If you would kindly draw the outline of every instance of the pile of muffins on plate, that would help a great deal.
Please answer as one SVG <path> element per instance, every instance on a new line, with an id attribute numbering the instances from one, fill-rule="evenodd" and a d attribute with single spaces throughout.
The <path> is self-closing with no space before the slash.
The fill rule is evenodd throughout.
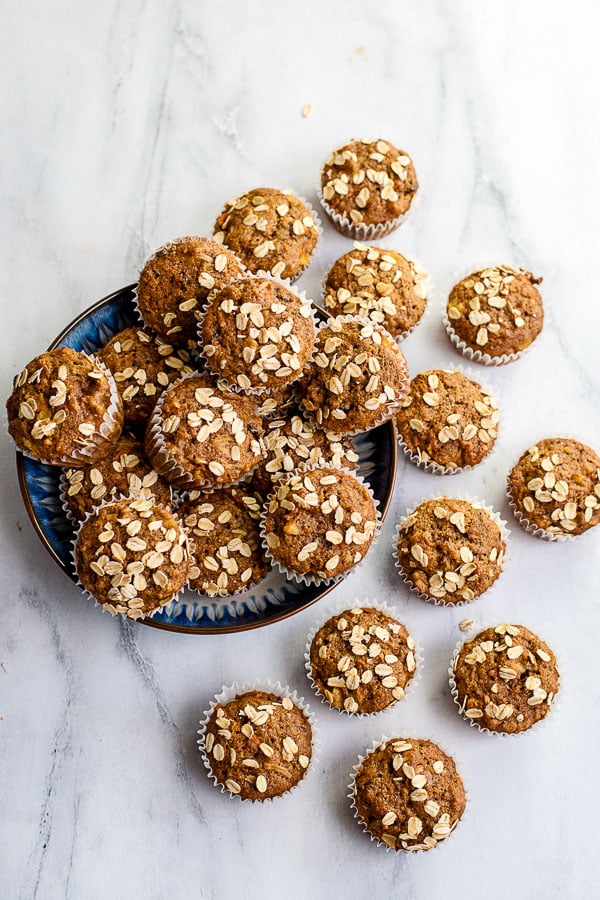
<path id="1" fill-rule="evenodd" d="M 322 171 L 319 200 L 330 222 L 354 243 L 325 277 L 321 301 L 327 315 L 292 285 L 310 263 L 322 230 L 314 209 L 290 190 L 255 189 L 228 203 L 216 222 L 213 238 L 180 237 L 155 252 L 142 268 L 135 298 L 141 324 L 118 333 L 94 355 L 63 347 L 38 355 L 16 378 L 7 406 L 10 433 L 23 454 L 62 469 L 60 497 L 75 527 L 74 562 L 80 586 L 108 611 L 135 619 L 153 615 L 186 587 L 208 597 L 227 597 L 255 586 L 274 565 L 297 583 L 329 584 L 360 564 L 379 533 L 381 517 L 368 483 L 357 474 L 353 436 L 394 419 L 402 451 L 413 464 L 433 474 L 455 474 L 482 463 L 497 442 L 501 418 L 493 391 L 467 368 L 431 369 L 411 378 L 399 343 L 417 326 L 427 308 L 428 274 L 419 263 L 373 243 L 401 225 L 419 188 L 411 157 L 386 141 L 352 141 L 331 154 Z M 243 799 L 265 800 L 287 793 L 303 779 L 315 756 L 314 719 L 303 700 L 279 683 L 225 687 L 204 716 L 199 743 L 208 772 L 221 789 Z M 430 850 L 451 833 L 466 808 L 466 792 L 453 759 L 432 741 L 404 737 L 379 741 L 357 762 L 349 788 L 355 815 L 370 835 L 389 850 Z M 409 510 L 398 526 L 394 554 L 399 575 L 421 599 L 440 605 L 466 605 L 493 587 L 506 564 L 508 529 L 498 514 L 477 500 L 437 495 Z M 420 675 L 420 653 L 413 638 L 384 603 L 357 603 L 314 627 L 306 648 L 306 668 L 312 686 L 323 702 L 348 715 L 375 715 L 402 699 Z M 497 734 L 518 734 L 545 718 L 560 687 L 553 650 L 523 625 L 497 624 L 457 648 L 449 666 L 450 690 L 462 716 L 476 728 Z M 452 346 L 471 362 L 489 366 L 513 363 L 543 330 L 543 307 L 536 277 L 522 269 L 496 264 L 464 274 L 449 293 L 443 322 Z M 508 477 L 508 498 L 516 520 L 532 535 L 552 541 L 573 539 L 600 522 L 600 457 L 574 438 L 541 439 L 521 456 Z"/>

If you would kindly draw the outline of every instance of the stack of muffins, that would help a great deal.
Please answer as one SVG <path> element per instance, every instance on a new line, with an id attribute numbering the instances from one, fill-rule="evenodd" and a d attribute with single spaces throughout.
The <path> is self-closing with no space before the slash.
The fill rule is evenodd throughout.
<path id="1" fill-rule="evenodd" d="M 206 597 L 228 597 L 256 586 L 274 566 L 299 583 L 330 584 L 360 563 L 376 538 L 382 520 L 368 483 L 356 473 L 358 457 L 351 438 L 392 419 L 406 459 L 431 474 L 457 474 L 483 463 L 495 447 L 502 419 L 493 391 L 470 370 L 460 367 L 428 369 L 411 379 L 399 343 L 419 325 L 428 304 L 429 278 L 421 263 L 373 243 L 397 229 L 411 208 L 419 186 L 411 157 L 385 140 L 354 140 L 331 153 L 322 170 L 319 200 L 330 222 L 355 245 L 333 264 L 323 283 L 322 309 L 292 286 L 311 261 L 322 229 L 311 205 L 288 190 L 257 188 L 227 203 L 216 221 L 213 238 L 181 237 L 158 249 L 143 266 L 135 294 L 141 324 L 121 331 L 93 355 L 62 347 L 37 356 L 17 377 L 7 405 L 10 433 L 21 451 L 44 463 L 62 467 L 61 495 L 66 513 L 75 525 L 74 564 L 81 587 L 108 611 L 135 619 L 154 616 L 186 586 Z M 289 792 L 315 767 L 314 718 L 302 699 L 280 683 L 225 687 L 204 716 L 199 744 L 211 778 L 230 795 L 261 802 Z M 431 741 L 406 735 L 376 742 L 356 765 L 349 785 L 355 816 L 372 838 L 389 850 L 431 850 L 451 834 L 466 809 L 466 791 L 452 757 Z M 384 603 L 355 601 L 316 625 L 308 639 L 305 661 L 310 682 L 323 703 L 346 715 L 376 715 L 402 700 L 419 679 L 422 661 L 415 639 Z M 422 600 L 447 607 L 470 603 L 492 589 L 506 565 L 509 529 L 497 513 L 477 499 L 439 495 L 423 500 L 398 523 L 394 555 L 399 576 Z M 547 716 L 560 685 L 555 652 L 524 625 L 493 624 L 456 649 L 449 668 L 450 692 L 463 718 L 481 730 L 498 734 L 523 733 Z M 506 265 L 493 265 L 466 274 L 450 290 L 443 323 L 452 345 L 471 362 L 493 367 L 514 362 L 532 345 L 544 326 L 539 277 Z M 570 437 L 543 438 L 523 454 L 508 476 L 508 500 L 516 520 L 531 534 L 548 541 L 571 540 L 600 522 L 600 459 L 592 449 Z"/>

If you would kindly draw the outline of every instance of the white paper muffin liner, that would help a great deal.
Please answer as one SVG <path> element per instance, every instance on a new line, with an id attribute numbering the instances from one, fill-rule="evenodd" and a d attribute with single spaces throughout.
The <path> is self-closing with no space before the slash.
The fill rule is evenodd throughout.
<path id="1" fill-rule="evenodd" d="M 321 429 L 350 437 L 364 433 L 378 427 L 393 418 L 401 403 L 408 391 L 410 383 L 410 374 L 406 357 L 391 334 L 382 326 L 363 316 L 340 315 L 323 320 L 318 327 L 315 344 L 315 350 L 321 331 L 330 325 L 332 319 L 334 318 L 342 323 L 357 322 L 362 325 L 377 326 L 396 347 L 399 353 L 403 367 L 404 385 L 404 392 L 395 400 L 389 402 L 383 410 L 380 416 L 365 428 L 359 428 L 340 430 L 331 428 L 331 421 L 321 423 L 317 422 L 314 412 L 306 409 L 304 398 L 300 400 L 301 413 L 314 424 Z"/>
<path id="2" fill-rule="evenodd" d="M 108 613 L 112 616 L 120 616 L 125 619 L 135 620 L 150 619 L 172 602 L 177 600 L 183 592 L 187 582 L 167 600 L 151 613 L 145 614 L 140 611 L 140 616 L 132 616 L 121 613 L 113 613 L 84 586 L 79 577 L 76 560 L 76 548 L 83 527 L 91 517 L 96 515 L 104 508 L 112 505 L 123 500 L 133 501 L 140 499 L 129 494 L 121 494 L 117 496 L 104 501 L 87 513 L 84 519 L 77 523 L 71 542 L 71 558 L 73 569 L 76 575 L 76 583 L 83 594 L 93 601 L 95 606 L 100 606 L 104 612 Z M 187 537 L 187 547 L 190 564 L 194 562 L 194 543 L 187 529 L 182 525 Z M 178 518 L 175 510 L 173 508 L 172 513 Z"/>
<path id="3" fill-rule="evenodd" d="M 162 409 L 165 398 L 171 391 L 189 378 L 202 376 L 202 372 L 194 371 L 183 376 L 172 383 L 161 395 L 147 424 L 145 439 L 146 456 L 156 471 L 171 484 L 176 488 L 185 489 L 196 489 L 220 487 L 231 487 L 243 479 L 249 478 L 261 462 L 263 457 L 258 458 L 254 466 L 237 479 L 225 483 L 221 482 L 213 482 L 206 479 L 195 483 L 192 473 L 185 470 L 168 451 L 161 428 L 161 421 Z"/>
<path id="4" fill-rule="evenodd" d="M 380 839 L 370 831 L 366 823 L 359 813 L 356 805 L 355 786 L 357 776 L 365 760 L 369 756 L 383 745 L 391 741 L 428 740 L 435 744 L 443 753 L 454 761 L 458 774 L 462 781 L 465 794 L 465 808 L 462 815 L 455 824 L 447 837 L 438 841 L 437 845 L 430 850 L 438 850 L 446 844 L 454 832 L 470 814 L 470 794 L 464 777 L 462 764 L 455 753 L 450 753 L 435 738 L 428 736 L 415 737 L 411 729 L 402 727 L 402 735 L 384 735 L 379 739 L 374 739 L 371 744 L 363 754 L 359 755 L 357 763 L 353 766 L 348 787 L 348 797 L 354 818 L 371 840 L 388 852 L 412 854 L 426 852 L 430 849 L 406 850 L 401 847 L 394 849 Z"/>
<path id="5" fill-rule="evenodd" d="M 498 583 L 510 562 L 510 529 L 499 513 L 479 499 L 464 493 L 459 497 L 436 493 L 421 499 L 414 507 L 406 510 L 399 523 L 395 526 L 393 551 L 394 565 L 400 576 L 410 591 L 424 601 L 438 606 L 457 607 L 469 605 L 484 597 L 487 599 L 497 587 Z M 400 527 L 403 521 L 411 515 L 425 502 L 437 499 L 441 500 L 446 496 L 450 499 L 456 499 L 463 500 L 483 509 L 498 526 L 506 548 L 500 573 L 496 579 L 489 588 L 471 600 L 461 599 L 455 602 L 450 602 L 442 598 L 436 598 L 422 592 L 413 584 L 409 573 L 405 572 L 398 558 L 398 545 L 400 533 Z"/>
<path id="6" fill-rule="evenodd" d="M 266 398 L 272 393 L 284 387 L 292 386 L 302 378 L 313 358 L 315 343 L 303 368 L 298 371 L 295 378 L 287 380 L 282 384 L 276 384 L 268 386 L 256 386 L 244 387 L 227 379 L 222 373 L 216 371 L 211 364 L 211 357 L 206 355 L 202 337 L 204 322 L 211 301 L 218 292 L 213 290 L 209 295 L 200 315 L 197 325 L 198 349 L 198 355 L 205 369 L 216 378 L 225 388 L 231 392 L 250 396 L 258 402 L 262 398 Z M 232 279 L 226 287 L 242 278 L 249 279 L 262 278 L 278 283 L 297 297 L 311 309 L 311 318 L 313 325 L 315 340 L 318 328 L 315 316 L 315 307 L 304 291 L 295 289 L 289 279 L 284 279 L 271 275 L 268 271 L 260 270 L 255 273 L 247 273 L 239 278 Z"/>
<path id="7" fill-rule="evenodd" d="M 455 285 L 476 272 L 495 267 L 498 263 L 491 263 L 485 263 L 475 264 L 457 274 L 447 288 L 443 299 L 444 305 L 443 324 L 450 341 L 457 351 L 472 362 L 487 366 L 501 366 L 506 365 L 517 360 L 530 350 L 533 345 L 539 342 L 544 333 L 544 328 L 526 348 L 514 353 L 493 356 L 479 349 L 473 349 L 457 334 L 447 313 L 447 304 L 451 291 Z M 519 271 L 521 267 L 515 266 L 515 270 Z"/>
<path id="8" fill-rule="evenodd" d="M 315 772 L 320 749 L 320 744 L 315 716 L 311 711 L 308 703 L 294 690 L 282 685 L 280 681 L 258 679 L 251 682 L 235 682 L 228 686 L 223 686 L 220 692 L 212 699 L 199 724 L 197 744 L 203 762 L 214 785 L 219 788 L 222 794 L 227 794 L 230 799 L 242 802 L 260 803 L 271 802 L 292 793 L 301 785 Z M 289 697 L 293 704 L 302 710 L 311 727 L 312 733 L 312 749 L 310 761 L 303 778 L 282 794 L 272 797 L 258 798 L 243 798 L 237 794 L 233 794 L 224 784 L 219 781 L 213 771 L 205 746 L 206 730 L 217 704 L 224 706 L 240 695 L 252 691 L 260 691 L 274 694 L 281 698 Z"/>
<path id="9" fill-rule="evenodd" d="M 434 475 L 454 475 L 471 470 L 487 461 L 497 449 L 499 443 L 507 433 L 505 421 L 506 415 L 504 407 L 502 403 L 501 394 L 496 387 L 492 388 L 488 383 L 483 381 L 474 370 L 459 363 L 449 366 L 436 366 L 436 368 L 445 371 L 458 372 L 481 387 L 483 391 L 491 395 L 497 403 L 497 410 L 500 414 L 500 420 L 498 424 L 498 435 L 494 440 L 485 456 L 475 465 L 467 465 L 453 468 L 439 464 L 430 459 L 425 461 L 418 452 L 412 451 L 405 442 L 397 425 L 399 447 L 409 461 L 420 469 Z"/>
<path id="10" fill-rule="evenodd" d="M 404 701 L 416 688 L 422 677 L 424 658 L 421 646 L 404 622 L 399 619 L 395 609 L 383 601 L 356 598 L 355 602 L 343 601 L 338 603 L 325 617 L 321 616 L 315 620 L 309 631 L 304 656 L 306 673 L 314 692 L 320 699 L 323 704 L 341 715 L 373 718 L 386 713 Z M 357 608 L 365 609 L 375 608 L 404 625 L 415 644 L 414 652 L 416 667 L 404 690 L 404 695 L 400 700 L 393 699 L 391 703 L 383 709 L 371 712 L 351 712 L 344 708 L 335 707 L 330 704 L 313 678 L 310 654 L 313 641 L 319 630 L 332 618 L 342 613 Z"/>
<path id="11" fill-rule="evenodd" d="M 329 468 L 350 475 L 366 489 L 374 505 L 376 513 L 376 525 L 373 537 L 367 550 L 360 561 L 344 572 L 338 574 L 328 578 L 297 573 L 286 567 L 273 555 L 267 543 L 266 518 L 268 507 L 277 490 L 286 479 L 281 479 L 274 487 L 274 492 L 268 495 L 263 506 L 259 529 L 264 549 L 273 566 L 289 579 L 299 584 L 320 586 L 333 584 L 347 577 L 350 573 L 355 572 L 378 541 L 378 537 L 382 526 L 382 520 L 379 501 L 375 497 L 369 484 L 356 472 L 340 466 L 334 466 L 328 463 L 315 463 L 299 467 L 286 475 L 288 478 L 299 474 L 308 474 L 316 469 Z"/>
<path id="12" fill-rule="evenodd" d="M 478 635 L 489 628 L 493 628 L 502 623 L 496 620 L 495 624 L 474 625 L 471 636 L 463 636 L 455 646 L 448 670 L 449 685 L 452 698 L 462 719 L 480 732 L 494 737 L 511 738 L 517 738 L 529 734 L 533 731 L 537 733 L 547 726 L 549 717 L 554 717 L 554 709 L 562 704 L 564 687 L 559 658 L 553 642 L 546 641 L 543 637 L 539 638 L 551 647 L 556 659 L 556 667 L 559 678 L 559 688 L 545 717 L 537 722 L 529 728 L 523 731 L 512 733 L 493 730 L 479 724 L 478 720 L 465 715 L 466 710 L 460 700 L 454 674 L 454 669 L 460 653 L 464 645 L 476 639 Z M 513 624 L 511 621 L 506 624 Z"/>

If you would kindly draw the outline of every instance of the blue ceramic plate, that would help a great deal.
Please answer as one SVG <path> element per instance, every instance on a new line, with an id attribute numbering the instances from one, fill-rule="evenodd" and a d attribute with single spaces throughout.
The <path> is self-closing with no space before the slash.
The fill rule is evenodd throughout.
<path id="1" fill-rule="evenodd" d="M 315 602 L 330 591 L 338 581 L 326 587 L 298 586 L 274 570 L 263 581 L 252 589 L 230 598 L 209 598 L 187 591 L 151 619 L 141 620 L 143 624 L 168 630 L 200 634 L 240 631 L 262 626 L 285 618 Z M 60 468 L 41 464 L 17 452 L 17 465 L 20 487 L 29 516 L 40 539 L 57 564 L 75 581 L 70 551 L 74 530 L 62 508 L 59 496 Z M 112 293 L 85 311 L 58 336 L 49 349 L 64 345 L 77 350 L 95 351 L 106 343 L 116 332 L 139 322 L 133 302 L 133 284 Z M 397 459 L 395 425 L 389 422 L 353 440 L 360 458 L 358 471 L 369 483 L 385 517 L 393 490 Z"/>

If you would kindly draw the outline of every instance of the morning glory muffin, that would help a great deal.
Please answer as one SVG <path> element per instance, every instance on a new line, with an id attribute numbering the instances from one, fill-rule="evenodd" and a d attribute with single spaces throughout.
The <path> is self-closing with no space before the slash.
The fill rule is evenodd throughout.
<path id="1" fill-rule="evenodd" d="M 449 605 L 471 601 L 488 590 L 501 574 L 506 546 L 501 528 L 486 509 L 475 502 L 442 496 L 423 502 L 400 522 L 396 552 L 400 574 L 425 598 Z"/>
<path id="2" fill-rule="evenodd" d="M 420 320 L 425 310 L 428 296 L 428 275 L 419 264 L 407 259 L 397 251 L 371 246 L 355 242 L 354 249 L 339 258 L 328 273 L 324 285 L 324 304 L 333 316 L 345 314 L 365 316 L 382 325 L 394 337 L 401 338 L 414 328 Z"/>
<path id="3" fill-rule="evenodd" d="M 370 429 L 390 418 L 404 398 L 409 386 L 408 367 L 404 356 L 389 333 L 378 324 L 361 317 L 340 316 L 326 321 L 318 330 L 313 358 L 301 383 L 302 405 L 306 413 L 316 424 L 333 432 L 352 434 Z"/>
<path id="4" fill-rule="evenodd" d="M 109 453 L 94 464 L 80 468 L 67 468 L 62 476 L 62 496 L 67 509 L 76 520 L 83 520 L 87 514 L 107 500 L 114 500 L 121 496 L 127 496 L 147 498 L 154 497 L 159 504 L 168 507 L 171 503 L 171 487 L 152 467 L 145 456 L 143 442 L 124 432 Z"/>
<path id="5" fill-rule="evenodd" d="M 387 846 L 395 850 L 411 851 L 430 850 L 450 835 L 460 820 L 466 808 L 466 792 L 454 760 L 432 741 L 412 738 L 393 738 L 381 744 L 368 754 L 359 765 L 353 780 L 354 807 L 360 822 L 368 833 Z"/>
<path id="6" fill-rule="evenodd" d="M 382 140 L 371 141 L 354 140 L 334 151 L 327 160 L 321 174 L 321 201 L 325 211 L 335 227 L 345 235 L 359 239 L 381 237 L 397 228 L 410 207 L 418 187 L 418 183 L 413 163 L 408 154 L 394 147 L 390 142 Z"/>
<path id="7" fill-rule="evenodd" d="M 193 372 L 189 352 L 181 347 L 175 348 L 160 337 L 140 327 L 130 327 L 116 334 L 96 355 L 106 365 L 113 375 L 123 402 L 125 424 L 134 429 L 143 429 L 155 405 L 165 388 L 182 376 Z"/>
<path id="8" fill-rule="evenodd" d="M 474 361 L 494 365 L 510 362 L 530 346 L 542 330 L 544 317 L 543 302 L 537 286 L 543 280 L 522 269 L 515 269 L 508 266 L 494 266 L 475 272 L 458 282 L 451 290 L 447 305 L 446 326 L 449 336 L 458 350 Z"/>
<path id="9" fill-rule="evenodd" d="M 555 655 L 549 646 L 523 625 L 501 624 L 482 631 L 474 638 L 465 642 L 456 655 L 451 668 L 451 689 L 462 716 L 481 727 L 497 733 L 513 734 L 525 731 L 547 716 L 560 686 L 560 678 Z"/>
<path id="10" fill-rule="evenodd" d="M 135 619 L 153 615 L 177 595 L 187 580 L 190 561 L 190 550 L 187 532 L 171 509 L 157 504 L 154 498 L 123 498 L 98 508 L 82 523 L 76 539 L 74 556 L 77 576 L 83 588 L 112 615 L 120 614 Z"/>
<path id="11" fill-rule="evenodd" d="M 312 639 L 309 654 L 309 673 L 317 691 L 332 707 L 351 713 L 367 714 L 381 711 L 404 697 L 406 689 L 416 671 L 416 649 L 414 641 L 403 624 L 377 607 L 367 605 L 346 610 L 328 619 Z"/>
<path id="12" fill-rule="evenodd" d="M 315 340 L 315 328 L 311 303 L 304 295 L 300 295 L 277 281 L 262 277 L 251 276 L 240 279 L 212 294 L 208 301 L 199 331 L 203 354 L 209 369 L 233 388 L 251 392 L 262 392 L 280 388 L 295 381 L 300 377 L 312 354 Z"/>
<path id="13" fill-rule="evenodd" d="M 539 441 L 525 452 L 513 468 L 508 479 L 508 494 L 515 517 L 526 530 L 538 536 L 553 539 L 581 534 L 600 523 L 600 457 L 593 449 L 576 440 L 567 438 L 547 438 Z"/>
<path id="14" fill-rule="evenodd" d="M 311 724 L 305 712 L 286 695 L 282 696 L 266 691 L 253 690 L 240 694 L 224 704 L 217 702 L 210 716 L 200 747 L 204 754 L 205 762 L 216 782 L 232 795 L 238 796 L 244 800 L 266 800 L 286 793 L 304 778 L 313 754 L 313 738 Z"/>
<path id="15" fill-rule="evenodd" d="M 497 438 L 499 415 L 495 399 L 482 386 L 459 371 L 444 369 L 434 369 L 419 373 L 411 382 L 409 391 L 396 415 L 396 421 L 401 442 L 417 464 L 426 464 L 430 471 L 444 473 L 474 466 L 481 462 L 491 451 Z"/>
<path id="16" fill-rule="evenodd" d="M 29 456 L 46 464 L 62 466 L 84 466 L 100 459 L 109 452 L 120 436 L 123 423 L 123 406 L 113 377 L 103 364 L 94 357 L 67 347 L 61 347 L 44 353 L 33 359 L 14 380 L 13 391 L 6 403 L 9 433 L 19 449 Z"/>
<path id="17" fill-rule="evenodd" d="M 245 272 L 244 266 L 234 253 L 220 243 L 201 237 L 182 237 L 168 243 L 155 252 L 148 260 L 141 271 L 137 292 L 137 303 L 144 322 L 167 342 L 179 345 L 196 345 L 198 320 L 209 292 L 220 289 Z"/>
<path id="18" fill-rule="evenodd" d="M 294 195 L 291 190 L 280 190 L 269 188 L 257 188 L 229 201 L 215 223 L 214 240 L 230 248 L 243 262 L 251 272 L 265 271 L 274 276 L 294 280 L 309 264 L 319 238 L 319 229 L 312 212 L 304 202 Z"/>

